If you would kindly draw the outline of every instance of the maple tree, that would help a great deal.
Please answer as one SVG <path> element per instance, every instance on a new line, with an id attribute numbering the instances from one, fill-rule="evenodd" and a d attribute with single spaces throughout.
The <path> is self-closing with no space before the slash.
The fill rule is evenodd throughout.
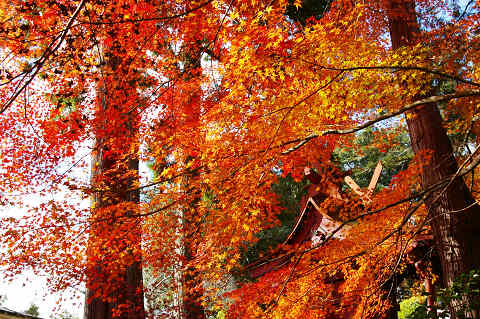
<path id="1" fill-rule="evenodd" d="M 183 293 L 186 318 L 204 316 L 207 308 L 226 308 L 231 318 L 394 317 L 394 275 L 403 272 L 409 261 L 405 256 L 419 235 L 433 233 L 442 264 L 444 285 L 449 286 L 459 274 L 480 266 L 475 247 L 479 224 L 476 203 L 463 179 L 480 161 L 476 150 L 457 164 L 436 103 L 447 116 L 460 109 L 461 115 L 447 129 L 476 134 L 475 116 L 479 104 L 478 61 L 478 2 L 470 13 L 458 16 L 442 1 L 325 1 L 320 4 L 307 1 L 148 1 L 27 1 L 13 0 L 0 2 L 2 24 L 0 44 L 2 58 L 1 107 L 1 191 L 19 196 L 1 198 L 4 205 L 24 205 L 26 214 L 2 218 L 2 265 L 11 277 L 29 267 L 52 276 L 52 290 L 87 282 L 90 317 L 143 317 L 141 265 L 151 266 L 153 273 L 170 273 L 179 267 L 184 279 L 175 277 L 164 284 Z M 258 240 L 257 233 L 278 226 L 281 202 L 271 189 L 281 175 L 301 180 L 305 166 L 317 165 L 325 193 L 338 177 L 330 160 L 335 148 L 353 145 L 354 133 L 383 121 L 387 127 L 400 125 L 388 119 L 405 113 L 415 156 L 407 169 L 399 173 L 368 202 L 363 203 L 352 194 L 342 193 L 343 203 L 329 197 L 320 204 L 348 229 L 343 239 L 329 233 L 321 243 L 306 242 L 283 248 L 292 262 L 232 292 L 229 299 L 219 298 L 217 286 L 204 284 L 220 281 L 232 272 L 242 272 L 242 251 Z M 154 179 L 141 184 L 139 177 L 139 161 L 153 161 Z M 44 196 L 60 192 L 68 196 L 55 196 L 37 205 L 26 205 L 25 196 L 38 193 Z M 392 130 L 390 135 L 375 142 L 378 149 L 389 150 L 398 130 Z M 454 83 L 452 91 L 431 93 L 442 79 Z M 92 196 L 94 207 L 82 207 L 80 201 Z M 140 202 L 140 190 L 149 201 Z M 451 242 L 454 246 L 455 258 L 450 255 Z M 94 159 L 91 167 L 87 158 L 92 153 Z M 426 276 L 435 277 L 430 268 Z M 92 178 L 84 178 L 92 169 Z"/>

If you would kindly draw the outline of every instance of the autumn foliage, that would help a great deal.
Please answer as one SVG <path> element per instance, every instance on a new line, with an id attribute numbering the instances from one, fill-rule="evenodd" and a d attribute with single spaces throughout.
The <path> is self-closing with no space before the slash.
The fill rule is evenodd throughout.
<path id="1" fill-rule="evenodd" d="M 430 218 L 423 202 L 450 183 L 444 179 L 433 185 L 421 185 L 421 177 L 435 150 L 418 151 L 408 168 L 393 177 L 389 186 L 374 193 L 372 200 L 364 202 L 344 187 L 345 204 L 328 198 L 321 205 L 349 230 L 343 240 L 329 233 L 321 243 L 303 242 L 276 250 L 289 255 L 290 262 L 252 281 L 244 282 L 243 251 L 258 240 L 257 233 L 279 225 L 280 202 L 271 187 L 288 174 L 300 182 L 306 166 L 317 165 L 324 181 L 342 182 L 333 173 L 332 153 L 337 147 L 353 148 L 355 133 L 367 127 L 391 128 L 391 133 L 374 139 L 372 146 L 386 153 L 395 146 L 395 137 L 405 124 L 404 113 L 434 101 L 440 107 L 445 126 L 454 142 L 459 170 L 456 178 L 465 178 L 475 192 L 479 174 L 469 175 L 478 163 L 477 144 L 477 115 L 480 101 L 479 46 L 479 3 L 472 0 L 466 8 L 452 7 L 448 1 L 415 1 L 420 29 L 412 45 L 391 49 L 391 1 L 325 1 L 314 15 L 302 10 L 302 1 L 271 0 L 135 1 L 0 0 L 0 166 L 1 205 L 21 208 L 2 212 L 0 256 L 3 276 L 11 278 L 29 268 L 49 276 L 53 292 L 86 283 L 94 297 L 114 304 L 128 268 L 137 263 L 156 275 L 167 274 L 163 289 L 196 296 L 207 313 L 223 311 L 231 318 L 385 318 L 395 307 L 395 278 L 414 262 L 408 254 L 420 239 L 432 236 Z M 238 289 L 222 294 L 217 283 L 234 274 Z M 129 311 L 125 305 L 116 304 L 113 317 Z M 188 285 L 179 284 L 179 274 L 192 279 Z M 182 305 L 162 305 L 173 313 Z M 437 277 L 428 266 L 426 276 Z"/>

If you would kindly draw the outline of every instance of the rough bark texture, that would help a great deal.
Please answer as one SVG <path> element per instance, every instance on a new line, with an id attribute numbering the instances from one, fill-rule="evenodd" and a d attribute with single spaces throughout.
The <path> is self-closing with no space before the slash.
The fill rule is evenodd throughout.
<path id="1" fill-rule="evenodd" d="M 113 318 L 130 319 L 145 319 L 142 268 L 138 255 L 141 239 L 140 223 L 136 218 L 124 218 L 134 212 L 115 205 L 129 203 L 134 205 L 139 203 L 139 190 L 133 190 L 138 184 L 139 162 L 135 146 L 138 127 L 138 120 L 136 112 L 122 112 L 122 107 L 128 106 L 136 92 L 134 87 L 127 87 L 115 81 L 115 69 L 119 73 L 127 71 L 118 69 L 120 61 L 112 59 L 107 64 L 106 74 L 110 73 L 111 84 L 105 82 L 97 88 L 97 132 L 96 143 L 92 158 L 92 171 L 91 182 L 92 188 L 104 189 L 94 192 L 92 200 L 92 216 L 102 221 L 90 224 L 90 235 L 86 257 L 96 262 L 89 263 L 92 268 L 88 269 L 87 288 L 84 319 L 109 319 Z M 116 237 L 108 242 L 103 242 L 103 235 L 116 232 Z M 126 267 L 117 266 L 118 260 L 128 263 Z M 111 207 L 111 211 L 100 213 L 104 207 Z M 119 257 L 126 251 L 128 257 Z"/>
<path id="2" fill-rule="evenodd" d="M 480 252 L 478 248 L 480 241 L 480 207 L 475 202 L 468 188 L 462 179 L 458 177 L 445 191 L 433 193 L 426 202 L 436 246 L 441 262 L 444 287 L 451 286 L 458 275 L 480 267 Z M 422 107 L 417 108 L 407 114 L 407 121 L 412 147 L 416 154 L 420 154 L 426 151 L 433 151 L 431 159 L 424 168 L 421 178 L 423 189 L 429 186 L 454 175 L 458 169 L 450 141 L 443 126 L 440 112 L 436 104 L 428 104 Z M 416 37 L 419 33 L 419 27 L 416 18 L 415 5 L 414 1 L 391 0 L 387 11 L 393 50 L 405 46 L 414 46 L 417 42 Z M 458 311 L 458 304 L 452 304 L 451 311 Z"/>

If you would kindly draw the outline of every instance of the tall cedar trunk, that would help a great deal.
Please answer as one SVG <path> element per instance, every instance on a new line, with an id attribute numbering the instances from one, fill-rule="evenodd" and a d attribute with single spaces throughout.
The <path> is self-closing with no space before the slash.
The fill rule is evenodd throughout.
<path id="1" fill-rule="evenodd" d="M 475 202 L 468 188 L 461 178 L 457 178 L 443 193 L 437 192 L 431 195 L 426 203 L 436 246 L 441 262 L 444 287 L 450 287 L 458 275 L 480 267 L 480 252 L 478 248 L 480 241 L 480 208 Z M 421 177 L 422 185 L 424 189 L 455 174 L 458 168 L 450 141 L 442 124 L 442 120 L 437 104 L 427 104 L 408 113 L 406 118 L 412 146 L 415 153 L 420 154 L 428 150 L 433 151 L 431 161 L 425 166 Z M 405 46 L 414 46 L 417 42 L 416 38 L 419 33 L 419 26 L 416 19 L 415 1 L 391 0 L 387 11 L 393 50 Z M 459 303 L 452 303 L 450 307 L 453 319 L 459 308 Z"/>
<path id="2" fill-rule="evenodd" d="M 136 112 L 121 112 L 121 108 L 128 104 L 136 94 L 135 88 L 127 87 L 115 81 L 119 78 L 114 74 L 128 71 L 119 69 L 120 61 L 113 58 L 106 64 L 111 73 L 108 84 L 106 79 L 97 89 L 97 133 L 95 149 L 92 159 L 92 169 L 91 182 L 92 188 L 105 188 L 109 191 L 95 191 L 92 201 L 92 216 L 101 219 L 107 218 L 106 222 L 94 223 L 90 225 L 90 235 L 87 252 L 87 258 L 97 261 L 91 267 L 87 284 L 87 288 L 84 319 L 110 319 L 114 317 L 124 319 L 145 319 L 144 307 L 143 284 L 141 262 L 137 256 L 133 256 L 131 251 L 140 247 L 141 237 L 141 231 L 139 222 L 133 218 L 123 218 L 134 212 L 120 208 L 114 209 L 107 216 L 96 213 L 103 208 L 124 203 L 139 204 L 139 190 L 133 190 L 138 184 L 139 161 L 135 146 L 138 127 L 138 120 Z M 125 251 L 131 258 L 131 262 L 126 268 L 119 267 L 119 274 L 113 274 L 111 267 L 120 259 L 120 254 Z M 116 247 L 106 247 L 105 243 L 96 242 L 105 233 L 116 233 L 116 238 L 108 244 Z M 114 313 L 121 309 L 120 315 Z M 131 238 L 124 243 L 126 237 Z M 98 296 L 99 291 L 102 296 Z"/>
<path id="3" fill-rule="evenodd" d="M 183 216 L 183 254 L 187 265 L 194 261 L 196 246 L 194 234 L 198 234 L 199 223 L 195 220 L 197 216 L 197 207 L 200 200 L 200 192 L 196 189 L 192 189 L 191 184 L 200 177 L 197 172 L 188 168 L 183 181 L 183 185 L 186 192 L 190 192 L 186 197 L 190 199 L 186 206 Z M 183 282 L 182 319 L 201 319 L 205 318 L 205 310 L 201 303 L 201 298 L 203 294 L 201 274 L 192 266 L 188 266 L 183 277 Z M 191 91 L 192 89 L 185 91 L 185 100 L 180 107 L 182 115 L 181 124 L 184 130 L 195 130 L 199 124 L 200 118 L 200 89 Z M 201 76 L 201 44 L 197 43 L 193 48 L 186 48 L 184 58 L 184 67 L 186 71 L 185 82 Z M 196 155 L 188 155 L 185 164 L 196 160 Z M 192 150 L 187 149 L 183 150 L 186 154 L 190 154 Z M 203 137 L 197 136 L 198 140 Z"/>
<path id="4" fill-rule="evenodd" d="M 205 318 L 205 313 L 204 308 L 201 303 L 201 298 L 203 293 L 201 287 L 202 284 L 201 277 L 197 270 L 193 267 L 188 267 L 184 276 L 183 301 L 183 319 L 201 319 Z M 185 238 L 184 252 L 184 256 L 187 263 L 193 261 L 192 247 L 193 249 L 192 236 L 186 236 Z M 189 224 L 187 232 L 192 232 L 192 223 L 189 221 L 185 221 Z"/>
<path id="5" fill-rule="evenodd" d="M 204 308 L 201 301 L 203 295 L 202 276 L 196 269 L 194 265 L 198 241 L 195 236 L 199 234 L 199 230 L 198 205 L 201 199 L 201 192 L 195 185 L 200 177 L 194 163 L 197 159 L 198 154 L 192 149 L 192 145 L 179 144 L 174 141 L 169 147 L 177 149 L 184 157 L 176 160 L 183 161 L 183 172 L 181 182 L 181 188 L 185 195 L 185 200 L 180 207 L 178 212 L 179 226 L 176 231 L 179 236 L 179 240 L 175 242 L 176 252 L 182 255 L 181 261 L 177 264 L 174 279 L 176 283 L 177 294 L 175 300 L 176 312 L 174 317 L 180 319 L 202 319 L 206 317 Z M 178 64 L 177 84 L 170 89 L 177 89 L 180 94 L 174 94 L 172 109 L 174 114 L 171 119 L 174 123 L 170 123 L 176 130 L 175 136 L 197 132 L 200 118 L 201 86 L 191 85 L 198 80 L 202 73 L 201 66 L 202 41 L 191 39 L 185 39 L 185 42 L 179 53 L 181 63 Z M 202 138 L 201 134 L 196 134 L 194 140 Z"/>

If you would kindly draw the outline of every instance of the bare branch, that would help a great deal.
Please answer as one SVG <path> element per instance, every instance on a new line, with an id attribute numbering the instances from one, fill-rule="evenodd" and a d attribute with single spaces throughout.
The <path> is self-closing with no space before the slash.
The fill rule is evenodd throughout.
<path id="1" fill-rule="evenodd" d="M 281 145 L 286 145 L 294 143 L 299 143 L 294 146 L 282 152 L 281 155 L 286 155 L 299 149 L 311 140 L 322 136 L 334 134 L 343 135 L 354 133 L 382 121 L 396 116 L 402 114 L 419 106 L 431 103 L 436 103 L 444 101 L 448 101 L 454 99 L 475 96 L 480 96 L 480 90 L 467 90 L 465 91 L 443 95 L 433 96 L 419 100 L 404 106 L 397 111 L 383 115 L 352 128 L 346 129 L 338 129 L 326 130 L 316 134 L 312 134 L 300 140 L 289 141 Z"/>

